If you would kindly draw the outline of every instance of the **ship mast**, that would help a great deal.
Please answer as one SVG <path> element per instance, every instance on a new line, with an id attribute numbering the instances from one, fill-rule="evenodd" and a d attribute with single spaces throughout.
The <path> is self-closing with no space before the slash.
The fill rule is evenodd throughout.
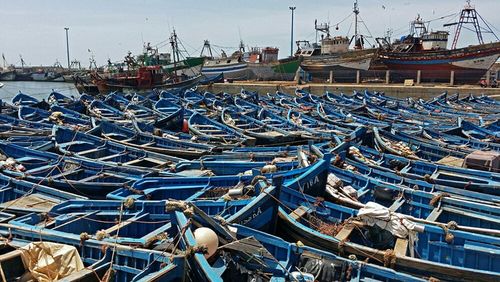
<path id="1" fill-rule="evenodd" d="M 24 59 L 23 59 L 21 54 L 19 55 L 22 69 L 23 73 L 24 71 L 25 63 Z"/>
<path id="2" fill-rule="evenodd" d="M 172 50 L 173 56 L 173 71 L 174 79 L 177 75 L 177 70 L 176 65 L 177 67 L 177 62 L 180 61 L 179 53 L 178 49 L 177 36 L 175 30 L 175 28 L 170 38 L 170 42 Z"/>
<path id="3" fill-rule="evenodd" d="M 358 19 L 359 9 L 358 5 L 357 0 L 354 2 L 354 6 L 353 10 L 355 17 L 354 27 L 355 29 L 354 33 L 355 39 L 356 40 L 358 39 Z M 356 41 L 354 42 L 356 43 Z"/>
<path id="4" fill-rule="evenodd" d="M 351 40 L 351 41 L 354 40 L 354 49 L 363 49 L 363 36 L 359 34 L 358 27 L 358 17 L 360 12 L 359 10 L 358 1 L 356 0 L 354 3 L 353 12 L 355 17 L 354 26 L 354 34 L 352 39 Z"/>
<path id="5" fill-rule="evenodd" d="M 473 5 L 472 5 L 470 0 L 467 0 L 465 7 L 461 11 L 460 16 L 458 22 L 451 23 L 443 25 L 444 27 L 456 25 L 456 29 L 451 49 L 456 49 L 460 34 L 464 24 L 472 24 L 475 32 L 477 36 L 479 44 L 484 44 L 483 33 L 490 33 L 494 35 L 498 42 L 499 39 L 489 26 L 487 22 L 481 17 Z M 485 27 L 480 26 L 479 20 L 480 18 Z M 468 29 L 467 26 L 463 28 Z"/>

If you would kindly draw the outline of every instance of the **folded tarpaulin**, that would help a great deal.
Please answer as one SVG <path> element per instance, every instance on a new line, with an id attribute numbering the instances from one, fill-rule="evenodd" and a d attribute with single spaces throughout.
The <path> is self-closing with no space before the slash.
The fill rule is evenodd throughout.
<path id="1" fill-rule="evenodd" d="M 72 246 L 62 244 L 46 242 L 33 242 L 20 249 L 22 253 L 21 257 L 25 266 L 35 279 L 40 282 L 56 281 L 65 277 L 73 273 L 84 269 L 84 265 L 76 248 Z"/>
<path id="2" fill-rule="evenodd" d="M 415 223 L 407 219 L 402 215 L 391 210 L 379 204 L 372 202 L 368 202 L 365 206 L 358 211 L 358 218 L 365 224 L 371 226 L 377 225 L 381 228 L 390 232 L 395 236 L 399 238 L 408 239 L 410 247 L 410 252 L 412 257 L 414 256 L 413 249 L 414 244 L 417 239 L 416 233 L 420 228 L 417 227 Z"/>

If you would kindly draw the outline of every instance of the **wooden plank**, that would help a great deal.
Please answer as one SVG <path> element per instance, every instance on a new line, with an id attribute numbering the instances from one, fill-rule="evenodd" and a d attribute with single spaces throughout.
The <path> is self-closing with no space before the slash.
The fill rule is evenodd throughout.
<path id="1" fill-rule="evenodd" d="M 400 198 L 393 202 L 393 203 L 389 208 L 390 211 L 394 212 L 398 210 L 405 202 L 405 199 L 401 197 L 402 198 Z"/>
<path id="2" fill-rule="evenodd" d="M 83 171 L 83 169 L 78 169 L 74 170 L 69 170 L 59 174 L 53 175 L 52 178 L 55 179 L 61 178 L 67 176 L 71 174 L 76 173 Z"/>
<path id="3" fill-rule="evenodd" d="M 10 260 L 18 256 L 21 256 L 22 252 L 21 250 L 14 250 L 7 253 L 0 255 L 0 262 L 4 262 L 5 261 Z"/>
<path id="4" fill-rule="evenodd" d="M 101 211 L 94 211 L 90 212 L 81 216 L 73 216 L 73 218 L 69 218 L 68 221 L 65 222 L 52 229 L 54 230 L 61 230 L 61 228 L 65 226 L 81 220 L 83 221 L 86 218 L 97 214 Z"/>
<path id="5" fill-rule="evenodd" d="M 355 225 L 353 224 L 347 223 L 349 224 L 344 225 L 342 229 L 337 233 L 338 234 L 334 237 L 339 240 L 344 241 L 348 238 L 354 229 Z"/>
<path id="6" fill-rule="evenodd" d="M 85 281 L 85 278 L 88 278 L 90 282 L 94 278 L 96 278 L 96 272 L 89 269 L 85 268 L 79 271 L 75 272 L 74 272 L 67 276 L 57 281 L 60 281 L 58 282 L 73 281 Z"/>
<path id="7" fill-rule="evenodd" d="M 120 229 L 129 225 L 133 223 L 135 223 L 136 220 L 140 220 L 144 218 L 150 214 L 145 213 L 147 214 L 143 214 L 137 217 L 134 217 L 117 224 L 105 230 L 104 230 L 106 234 L 111 234 Z"/>
<path id="8" fill-rule="evenodd" d="M 299 206 L 299 207 L 295 209 L 295 210 L 290 213 L 290 216 L 296 220 L 297 220 L 301 218 L 305 215 L 307 214 L 308 208 L 303 206 Z"/>
<path id="9" fill-rule="evenodd" d="M 83 151 L 77 153 L 80 155 L 85 155 L 90 153 L 97 152 L 103 149 L 101 148 L 94 148 L 92 149 L 87 150 Z"/>
<path id="10" fill-rule="evenodd" d="M 396 256 L 406 256 L 406 252 L 408 247 L 408 240 L 406 239 L 398 238 L 396 241 L 394 249 Z"/>
<path id="11" fill-rule="evenodd" d="M 447 156 L 437 161 L 436 163 L 439 164 L 451 166 L 458 167 L 462 167 L 464 162 L 464 159 L 451 156 Z"/>
<path id="12" fill-rule="evenodd" d="M 118 153 L 116 154 L 110 155 L 100 158 L 97 159 L 97 161 L 108 161 L 114 158 L 118 157 L 122 155 L 124 155 L 124 153 Z"/>
<path id="13" fill-rule="evenodd" d="M 434 208 L 427 218 L 425 219 L 428 221 L 436 221 L 438 217 L 439 217 L 442 212 L 442 209 L 438 208 Z"/>

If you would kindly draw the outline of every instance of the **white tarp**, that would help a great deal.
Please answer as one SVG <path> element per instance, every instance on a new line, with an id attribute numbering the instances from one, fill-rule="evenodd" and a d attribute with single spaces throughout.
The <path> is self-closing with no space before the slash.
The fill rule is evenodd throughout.
<path id="1" fill-rule="evenodd" d="M 35 279 L 40 282 L 50 282 L 59 280 L 73 273 L 84 269 L 84 266 L 79 254 L 75 247 L 62 244 L 46 242 L 33 242 L 20 249 L 22 253 L 21 257 L 25 266 Z"/>
<path id="2" fill-rule="evenodd" d="M 416 233 L 417 228 L 416 224 L 410 221 L 400 214 L 392 211 L 382 205 L 372 202 L 368 202 L 365 207 L 360 209 L 358 213 L 358 218 L 365 224 L 371 226 L 377 225 L 381 228 L 390 232 L 396 237 L 405 239 L 408 238 L 411 256 L 414 257 L 413 248 L 414 244 L 417 239 Z"/>

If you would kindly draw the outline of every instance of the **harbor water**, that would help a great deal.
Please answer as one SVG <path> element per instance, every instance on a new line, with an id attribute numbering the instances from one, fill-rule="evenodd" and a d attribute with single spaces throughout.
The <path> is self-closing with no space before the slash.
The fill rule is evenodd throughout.
<path id="1" fill-rule="evenodd" d="M 1 83 L 5 84 L 0 90 L 0 99 L 10 103 L 11 99 L 18 93 L 21 92 L 27 94 L 36 98 L 40 100 L 45 99 L 53 90 L 65 95 L 69 97 L 71 96 L 78 97 L 79 94 L 73 83 L 57 82 L 45 82 L 23 81 L 5 81 Z"/>

